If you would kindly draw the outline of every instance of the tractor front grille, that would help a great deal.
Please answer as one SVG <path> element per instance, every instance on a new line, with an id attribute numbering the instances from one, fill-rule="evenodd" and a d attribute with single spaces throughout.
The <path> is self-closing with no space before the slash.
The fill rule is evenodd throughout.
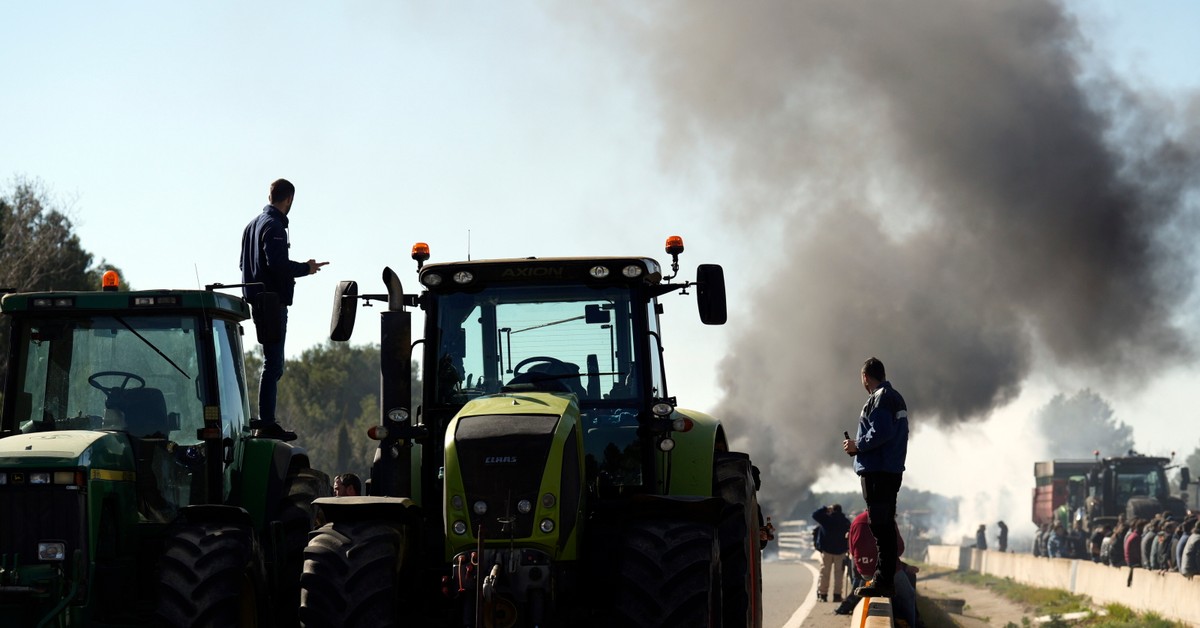
<path id="1" fill-rule="evenodd" d="M 482 415 L 460 418 L 455 436 L 459 462 L 467 496 L 467 508 L 471 515 L 471 528 L 476 531 L 482 526 L 485 538 L 524 538 L 532 535 L 539 489 L 558 420 L 558 415 Z M 518 513 L 517 504 L 522 499 L 531 501 L 535 509 L 527 514 Z M 480 501 L 486 504 L 487 512 L 480 516 L 473 509 L 475 503 Z"/>
<path id="2" fill-rule="evenodd" d="M 76 487 L 49 484 L 41 485 L 0 485 L 0 555 L 6 556 L 7 566 L 12 567 L 15 559 L 21 566 L 40 563 L 37 555 L 38 543 L 44 541 L 60 541 L 65 543 L 66 553 L 64 568 L 69 575 L 73 566 L 72 555 L 78 549 L 86 549 L 86 494 Z"/>

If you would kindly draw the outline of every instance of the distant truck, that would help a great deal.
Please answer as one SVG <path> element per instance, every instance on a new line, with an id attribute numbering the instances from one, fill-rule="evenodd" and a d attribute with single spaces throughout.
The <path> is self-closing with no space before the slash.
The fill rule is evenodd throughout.
<path id="1" fill-rule="evenodd" d="M 1032 520 L 1035 525 L 1054 524 L 1057 513 L 1073 513 L 1085 507 L 1087 493 L 1087 475 L 1097 464 L 1097 460 L 1053 460 L 1035 463 L 1034 473 L 1036 482 L 1032 497 Z M 1069 519 L 1064 525 L 1069 524 Z"/>
<path id="2" fill-rule="evenodd" d="M 1151 517 L 1165 511 L 1178 520 L 1186 516 L 1186 503 L 1177 495 L 1172 495 L 1165 471 L 1174 467 L 1170 458 L 1146 456 L 1130 451 L 1127 456 L 1113 457 L 1089 461 L 1073 460 L 1059 460 L 1035 463 L 1036 484 L 1033 494 L 1033 522 L 1038 525 L 1057 522 L 1069 525 L 1076 519 L 1083 520 L 1085 530 L 1114 525 L 1123 514 L 1126 520 Z M 1180 491 L 1187 491 L 1190 481 L 1189 469 L 1180 466 Z"/>

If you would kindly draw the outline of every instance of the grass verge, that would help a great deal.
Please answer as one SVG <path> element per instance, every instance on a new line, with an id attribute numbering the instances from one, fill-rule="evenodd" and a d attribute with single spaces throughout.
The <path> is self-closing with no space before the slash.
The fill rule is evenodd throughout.
<path id="1" fill-rule="evenodd" d="M 999 578 L 967 571 L 955 571 L 947 574 L 945 578 L 963 585 L 988 589 L 1032 610 L 1033 615 L 1058 617 L 1070 613 L 1093 610 L 1089 597 L 1076 595 L 1060 589 L 1044 589 L 1021 584 L 1007 578 Z M 1094 615 L 1080 620 L 1068 621 L 1056 618 L 1040 626 L 1048 628 L 1065 628 L 1069 626 L 1093 628 L 1188 628 L 1184 623 L 1166 619 L 1154 613 L 1138 613 L 1120 604 L 1109 604 L 1104 607 L 1106 615 Z M 1026 618 L 1020 627 L 1010 622 L 1005 628 L 1023 628 L 1033 626 L 1033 622 Z M 925 610 L 921 607 L 923 618 Z"/>

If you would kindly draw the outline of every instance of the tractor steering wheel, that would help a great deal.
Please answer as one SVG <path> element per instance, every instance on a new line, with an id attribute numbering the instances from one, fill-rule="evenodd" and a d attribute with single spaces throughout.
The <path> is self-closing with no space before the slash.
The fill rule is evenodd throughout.
<path id="1" fill-rule="evenodd" d="M 515 376 L 522 373 L 521 369 L 524 366 L 535 363 L 546 363 L 555 366 L 565 365 L 565 362 L 557 358 L 549 356 L 533 356 L 522 360 L 515 366 L 513 372 Z"/>
<path id="2" fill-rule="evenodd" d="M 131 381 L 136 382 L 137 386 L 131 387 L 134 389 L 145 387 L 145 379 L 138 375 L 129 372 L 119 371 L 105 371 L 98 372 L 88 377 L 88 383 L 93 387 L 103 392 L 107 397 L 111 396 L 114 391 L 131 389 L 129 385 Z M 106 377 L 122 377 L 124 378 L 119 385 L 108 387 L 102 385 L 97 380 Z"/>

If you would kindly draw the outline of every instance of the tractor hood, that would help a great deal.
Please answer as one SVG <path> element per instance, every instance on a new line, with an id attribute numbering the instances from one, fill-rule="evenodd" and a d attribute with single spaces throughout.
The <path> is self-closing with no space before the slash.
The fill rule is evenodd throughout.
<path id="1" fill-rule="evenodd" d="M 126 436 L 118 432 L 94 431 L 54 431 L 14 435 L 0 440 L 0 466 L 7 467 L 45 466 L 64 467 L 90 467 L 116 469 L 129 468 L 132 463 L 125 460 L 130 456 L 130 445 Z"/>
<path id="2" fill-rule="evenodd" d="M 579 426 L 579 410 L 574 395 L 542 392 L 498 394 L 469 401 L 448 425 L 445 448 L 446 469 L 444 507 L 449 534 L 447 540 L 448 557 L 477 545 L 481 529 L 486 540 L 516 538 L 554 555 L 569 545 L 569 538 L 576 532 L 582 488 L 582 436 Z"/>

